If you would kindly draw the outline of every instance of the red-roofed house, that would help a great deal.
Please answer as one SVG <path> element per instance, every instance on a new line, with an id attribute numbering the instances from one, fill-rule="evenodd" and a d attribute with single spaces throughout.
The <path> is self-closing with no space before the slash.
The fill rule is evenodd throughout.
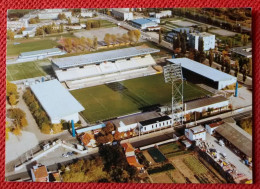
<path id="1" fill-rule="evenodd" d="M 42 165 L 39 166 L 38 164 L 32 167 L 34 168 L 31 169 L 31 173 L 33 182 L 49 182 L 49 177 L 46 166 Z"/>
<path id="2" fill-rule="evenodd" d="M 128 164 L 134 166 L 138 169 L 142 169 L 144 166 L 140 164 L 139 163 L 137 159 L 136 158 L 135 154 L 135 150 L 133 146 L 129 143 L 124 143 L 120 145 L 123 147 L 127 160 Z"/>
<path id="3" fill-rule="evenodd" d="M 93 135 L 88 133 L 85 133 L 79 136 L 79 137 L 84 146 L 90 147 L 94 147 L 96 146 L 96 142 Z"/>
<path id="4" fill-rule="evenodd" d="M 206 124 L 205 126 L 206 132 L 210 134 L 211 136 L 214 132 L 214 131 L 216 128 L 224 123 L 223 121 L 219 121 L 219 122 L 212 123 L 210 124 Z"/>

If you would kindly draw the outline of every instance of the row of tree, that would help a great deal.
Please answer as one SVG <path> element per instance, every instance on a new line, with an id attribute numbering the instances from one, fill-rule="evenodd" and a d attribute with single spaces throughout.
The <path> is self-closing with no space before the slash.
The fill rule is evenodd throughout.
<path id="1" fill-rule="evenodd" d="M 129 33 L 125 33 L 121 35 L 120 34 L 114 35 L 116 34 L 108 34 L 110 33 L 105 34 L 104 38 L 104 42 L 108 45 L 108 48 L 111 44 L 116 45 L 114 44 L 118 42 L 121 43 L 134 43 L 132 42 L 136 43 L 138 42 L 141 36 L 141 32 L 138 30 L 131 30 L 129 31 L 127 32 Z"/>
<path id="2" fill-rule="evenodd" d="M 36 121 L 42 133 L 47 134 L 53 133 L 57 133 L 61 132 L 63 128 L 62 124 L 51 124 L 48 116 L 39 103 L 35 97 L 32 93 L 30 89 L 28 89 L 24 92 L 23 97 L 23 98 L 28 107 Z"/>
<path id="3" fill-rule="evenodd" d="M 40 22 L 40 20 L 38 16 L 37 17 L 29 19 L 29 24 L 36 24 Z"/>
<path id="4" fill-rule="evenodd" d="M 15 106 L 18 102 L 19 97 L 17 89 L 17 85 L 16 85 L 12 83 L 7 80 L 6 83 L 6 95 L 8 103 L 13 106 L 14 104 Z"/>
<path id="5" fill-rule="evenodd" d="M 86 22 L 86 30 L 89 30 L 93 28 L 100 28 L 101 26 L 101 21 L 99 20 L 90 20 Z"/>
<path id="6" fill-rule="evenodd" d="M 75 52 L 76 51 L 83 51 L 87 50 L 94 49 L 96 50 L 98 45 L 98 41 L 96 36 L 95 35 L 92 39 L 90 38 L 80 37 L 82 38 L 65 38 L 63 41 L 63 46 L 66 50 L 68 52 L 72 52 L 73 48 Z"/>

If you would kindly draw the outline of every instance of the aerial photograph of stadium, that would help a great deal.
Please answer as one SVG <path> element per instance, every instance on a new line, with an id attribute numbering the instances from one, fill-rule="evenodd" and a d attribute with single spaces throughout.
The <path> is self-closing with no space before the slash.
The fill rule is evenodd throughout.
<path id="1" fill-rule="evenodd" d="M 26 182 L 75 182 L 120 183 L 223 183 L 253 184 L 253 147 L 252 134 L 253 130 L 252 109 L 253 76 L 252 47 L 252 21 L 251 8 L 110 8 L 98 9 L 83 8 L 79 9 L 11 9 L 7 13 L 6 90 L 6 128 L 5 181 Z"/>

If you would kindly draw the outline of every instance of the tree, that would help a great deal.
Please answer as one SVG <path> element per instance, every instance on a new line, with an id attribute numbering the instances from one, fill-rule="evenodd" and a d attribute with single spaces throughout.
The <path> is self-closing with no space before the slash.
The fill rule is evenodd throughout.
<path id="1" fill-rule="evenodd" d="M 68 25 L 71 25 L 71 18 L 69 16 L 67 20 L 68 21 Z"/>
<path id="2" fill-rule="evenodd" d="M 199 38 L 199 42 L 198 51 L 200 52 L 204 52 L 204 43 L 203 38 Z"/>
<path id="3" fill-rule="evenodd" d="M 125 42 L 123 43 L 127 43 L 129 40 L 129 38 L 127 34 L 126 33 L 122 35 L 122 40 Z"/>
<path id="4" fill-rule="evenodd" d="M 135 31 L 132 30 L 128 31 L 127 35 L 128 33 L 128 36 L 130 43 L 134 41 L 134 32 Z"/>
<path id="5" fill-rule="evenodd" d="M 246 64 L 244 64 L 243 67 L 242 71 L 243 77 L 243 82 L 245 82 L 247 78 L 247 71 L 248 69 Z"/>
<path id="6" fill-rule="evenodd" d="M 114 139 L 112 134 L 108 134 L 106 137 L 108 142 L 112 142 Z"/>
<path id="7" fill-rule="evenodd" d="M 108 47 L 110 46 L 111 36 L 110 34 L 106 33 L 104 39 L 105 44 L 106 43 Z"/>
<path id="8" fill-rule="evenodd" d="M 93 41 L 93 45 L 94 49 L 97 49 L 98 43 L 97 38 L 98 37 L 94 36 Z"/>
<path id="9" fill-rule="evenodd" d="M 115 130 L 115 128 L 113 124 L 114 123 L 108 122 L 104 128 L 102 129 L 105 133 L 107 135 L 111 133 L 111 132 Z"/>
<path id="10" fill-rule="evenodd" d="M 7 30 L 7 39 L 10 40 L 14 40 L 15 33 L 11 30 L 9 30 L 11 29 Z"/>
<path id="11" fill-rule="evenodd" d="M 13 127 L 12 133 L 17 136 L 19 136 L 23 133 L 21 133 L 21 128 L 19 127 L 15 127 L 14 129 Z"/>
<path id="12" fill-rule="evenodd" d="M 138 30 L 134 30 L 134 34 L 136 39 L 136 44 L 139 40 L 141 35 L 141 32 Z"/>
<path id="13" fill-rule="evenodd" d="M 52 128 L 53 130 L 53 132 L 54 134 L 59 133 L 63 131 L 63 127 L 61 123 L 57 124 L 53 124 Z"/>
<path id="14" fill-rule="evenodd" d="M 66 15 L 64 13 L 60 13 L 58 16 L 58 19 L 62 20 L 66 19 Z"/>
<path id="15" fill-rule="evenodd" d="M 29 38 L 29 34 L 27 33 L 25 36 L 26 40 L 27 39 Z"/>
<path id="16" fill-rule="evenodd" d="M 8 110 L 9 116 L 11 119 L 14 119 L 18 121 L 22 119 L 26 115 L 24 111 L 18 108 L 12 108 L 14 109 L 10 109 Z"/>
<path id="17" fill-rule="evenodd" d="M 121 133 L 117 131 L 116 131 L 114 135 L 114 140 L 120 140 L 121 138 Z"/>
<path id="18" fill-rule="evenodd" d="M 9 127 L 6 127 L 6 131 L 5 136 L 7 141 L 9 139 L 9 135 L 10 129 Z"/>
<path id="19" fill-rule="evenodd" d="M 229 74 L 231 70 L 231 65 L 230 58 L 228 57 L 226 58 L 225 59 L 225 63 L 226 67 L 225 72 Z"/>
<path id="20" fill-rule="evenodd" d="M 22 119 L 21 117 L 20 124 L 20 125 L 22 128 L 28 126 L 28 123 L 26 118 L 24 116 Z"/>
<path id="21" fill-rule="evenodd" d="M 86 30 L 90 30 L 91 28 L 91 22 L 87 21 L 86 24 Z"/>
<path id="22" fill-rule="evenodd" d="M 239 63 L 237 59 L 235 62 L 235 74 L 234 72 L 235 77 L 237 77 L 239 72 Z"/>
<path id="23" fill-rule="evenodd" d="M 41 128 L 41 132 L 45 134 L 50 134 L 51 130 L 51 126 L 49 124 L 43 123 Z"/>
<path id="24" fill-rule="evenodd" d="M 63 33 L 62 32 L 64 31 L 64 27 L 62 23 L 59 25 L 59 32 Z"/>
<path id="25" fill-rule="evenodd" d="M 181 38 L 181 51 L 185 56 L 186 52 L 186 38 L 184 33 Z M 186 31 L 186 30 L 185 29 L 185 31 Z"/>
<path id="26" fill-rule="evenodd" d="M 252 76 L 252 58 L 249 58 L 248 65 L 248 74 Z"/>
<path id="27" fill-rule="evenodd" d="M 12 106 L 17 104 L 17 100 L 15 95 L 13 94 L 9 96 L 8 100 L 10 104 L 11 106 L 12 104 Z"/>
<path id="28" fill-rule="evenodd" d="M 214 55 L 212 49 L 210 49 L 209 56 L 209 66 L 211 67 L 213 63 Z"/>
<path id="29" fill-rule="evenodd" d="M 175 48 L 180 48 L 181 47 L 181 43 L 180 34 L 179 35 L 178 33 L 177 38 L 175 42 L 175 46 L 174 44 Z"/>
<path id="30" fill-rule="evenodd" d="M 113 46 L 114 46 L 117 40 L 117 39 L 116 35 L 112 34 L 111 37 L 111 41 L 113 42 Z"/>
<path id="31" fill-rule="evenodd" d="M 159 45 L 162 41 L 162 34 L 160 29 L 159 32 Z"/>

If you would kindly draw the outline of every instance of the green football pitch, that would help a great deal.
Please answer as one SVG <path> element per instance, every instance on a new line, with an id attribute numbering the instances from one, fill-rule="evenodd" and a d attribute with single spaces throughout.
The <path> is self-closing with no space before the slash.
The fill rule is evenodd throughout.
<path id="1" fill-rule="evenodd" d="M 11 64 L 7 65 L 6 70 L 6 74 L 7 80 L 12 81 L 25 79 L 43 76 L 48 75 L 53 73 L 52 68 L 50 62 L 47 60 L 43 60 L 41 61 L 26 62 L 17 64 Z"/>
<path id="2" fill-rule="evenodd" d="M 156 75 L 148 76 L 109 84 L 75 90 L 71 91 L 71 94 L 83 105 L 85 109 L 82 114 L 85 119 L 91 123 L 129 114 L 141 111 L 142 108 L 147 107 L 158 104 L 162 105 L 171 103 L 171 85 L 164 83 L 164 79 L 162 74 L 158 74 Z M 203 97 L 210 94 L 209 92 L 193 84 L 188 82 L 184 82 L 184 101 L 186 101 L 198 98 Z"/>

